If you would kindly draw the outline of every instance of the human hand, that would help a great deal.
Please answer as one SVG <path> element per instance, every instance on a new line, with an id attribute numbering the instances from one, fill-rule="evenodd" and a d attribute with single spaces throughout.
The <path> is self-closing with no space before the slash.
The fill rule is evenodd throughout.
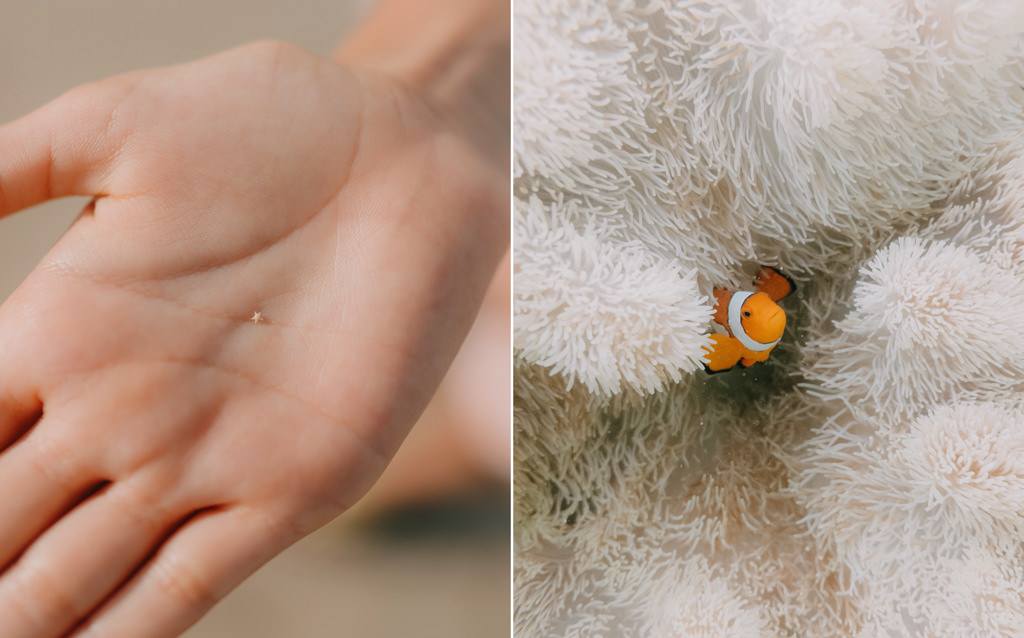
<path id="1" fill-rule="evenodd" d="M 267 42 L 188 65 L 127 75 L 83 87 L 0 131 L 0 214 L 6 215 L 49 198 L 77 194 L 96 198 L 0 311 L 0 563 L 0 637 L 27 638 L 65 636 L 140 637 L 177 635 L 258 566 L 353 503 L 375 479 L 432 392 L 468 326 L 507 237 L 506 175 L 456 132 L 446 112 L 421 91 L 380 76 L 352 71 L 288 46 Z"/>

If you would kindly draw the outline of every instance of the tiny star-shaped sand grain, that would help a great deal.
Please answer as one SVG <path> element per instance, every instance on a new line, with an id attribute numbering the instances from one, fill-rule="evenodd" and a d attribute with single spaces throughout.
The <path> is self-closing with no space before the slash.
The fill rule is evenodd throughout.
<path id="1" fill-rule="evenodd" d="M 249 320 L 256 324 L 257 324 L 264 320 L 262 312 L 256 311 Z"/>

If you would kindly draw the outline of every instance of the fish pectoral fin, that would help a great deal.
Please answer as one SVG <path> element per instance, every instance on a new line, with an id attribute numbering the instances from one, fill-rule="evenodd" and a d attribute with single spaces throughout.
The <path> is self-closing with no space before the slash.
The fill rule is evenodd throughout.
<path id="1" fill-rule="evenodd" d="M 737 339 L 725 335 L 713 334 L 709 336 L 711 343 L 702 347 L 708 353 L 702 358 L 706 369 L 710 372 L 720 372 L 734 367 L 742 356 L 742 346 Z"/>

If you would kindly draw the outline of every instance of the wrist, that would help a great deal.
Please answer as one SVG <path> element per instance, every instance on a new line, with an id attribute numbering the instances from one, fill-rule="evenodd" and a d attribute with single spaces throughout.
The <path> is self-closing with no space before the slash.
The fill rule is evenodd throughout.
<path id="1" fill-rule="evenodd" d="M 401 81 L 429 100 L 475 146 L 500 166 L 507 167 L 509 147 L 510 103 L 510 9 L 508 0 L 381 0 L 362 24 L 335 50 L 334 59 L 344 65 L 386 74 Z"/>

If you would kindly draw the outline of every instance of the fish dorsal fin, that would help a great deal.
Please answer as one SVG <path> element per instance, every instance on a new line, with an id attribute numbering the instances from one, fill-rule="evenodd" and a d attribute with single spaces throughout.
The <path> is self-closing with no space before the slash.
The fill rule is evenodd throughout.
<path id="1" fill-rule="evenodd" d="M 782 273 L 774 268 L 767 266 L 762 266 L 755 278 L 755 289 L 768 295 L 773 301 L 777 301 L 791 294 L 795 291 L 795 285 L 792 279 Z"/>

